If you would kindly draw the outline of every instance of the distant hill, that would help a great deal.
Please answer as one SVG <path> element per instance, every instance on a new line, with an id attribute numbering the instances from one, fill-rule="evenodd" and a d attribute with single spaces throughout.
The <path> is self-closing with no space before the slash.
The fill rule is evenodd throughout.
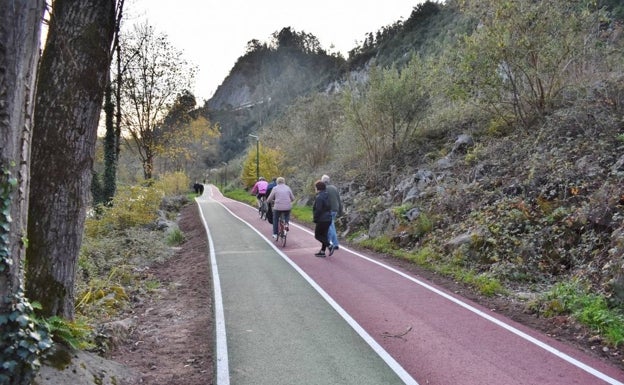
<path id="1" fill-rule="evenodd" d="M 274 33 L 271 42 L 249 41 L 246 54 L 240 57 L 213 96 L 201 109 L 202 114 L 222 127 L 221 148 L 221 159 L 211 160 L 217 165 L 236 156 L 246 148 L 246 136 L 276 117 L 297 98 L 319 91 L 330 91 L 337 88 L 354 74 L 363 70 L 373 61 L 384 67 L 402 66 L 415 54 L 430 53 L 440 49 L 448 39 L 456 38 L 456 34 L 468 29 L 468 24 L 452 6 L 443 6 L 434 2 L 428 1 L 415 6 L 409 18 L 403 22 L 399 21 L 368 34 L 361 45 L 353 48 L 346 59 L 336 54 L 330 54 L 322 48 L 314 35 L 295 31 L 288 27 Z"/>
<path id="2" fill-rule="evenodd" d="M 345 69 L 345 60 L 341 56 L 328 54 L 322 47 L 315 36 L 287 28 L 273 34 L 273 40 L 267 44 L 256 40 L 251 40 L 248 45 L 246 54 L 239 58 L 224 81 L 217 89 L 214 95 L 202 109 L 202 113 L 214 122 L 218 122 L 223 130 L 220 145 L 223 160 L 228 160 L 237 155 L 245 148 L 247 135 L 278 115 L 289 104 L 298 97 L 324 89 L 330 83 L 341 77 Z M 216 164 L 221 160 L 215 160 Z"/>

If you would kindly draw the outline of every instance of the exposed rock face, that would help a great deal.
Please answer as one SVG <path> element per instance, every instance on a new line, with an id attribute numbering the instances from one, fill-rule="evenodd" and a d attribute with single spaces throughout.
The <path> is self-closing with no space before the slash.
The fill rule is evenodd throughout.
<path id="1" fill-rule="evenodd" d="M 61 347 L 55 352 L 55 357 L 62 357 L 64 360 L 54 360 L 56 363 L 49 363 L 43 366 L 33 381 L 34 385 L 132 385 L 140 383 L 140 374 L 116 362 L 105 359 L 95 354 L 81 351 L 73 352 Z"/>
<path id="2" fill-rule="evenodd" d="M 212 98 L 207 103 L 208 108 L 212 110 L 233 109 L 252 104 L 252 89 L 249 84 L 249 79 L 240 73 L 238 72 L 234 72 L 224 80 Z"/>
<path id="3" fill-rule="evenodd" d="M 378 213 L 374 221 L 369 228 L 369 236 L 374 237 L 378 237 L 394 230 L 399 225 L 399 221 L 395 214 L 389 209 L 387 209 L 379 213 Z"/>

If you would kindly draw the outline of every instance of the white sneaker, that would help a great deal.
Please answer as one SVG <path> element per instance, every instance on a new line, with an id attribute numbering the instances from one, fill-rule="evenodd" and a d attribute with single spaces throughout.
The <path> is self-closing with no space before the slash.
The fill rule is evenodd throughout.
<path id="1" fill-rule="evenodd" d="M 273 234 L 272 236 L 274 240 L 277 240 L 277 234 Z"/>

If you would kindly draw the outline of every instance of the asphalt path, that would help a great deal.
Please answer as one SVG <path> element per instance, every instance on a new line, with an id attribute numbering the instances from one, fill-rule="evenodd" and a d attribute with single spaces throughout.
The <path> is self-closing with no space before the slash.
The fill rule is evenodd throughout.
<path id="1" fill-rule="evenodd" d="M 332 257 L 320 258 L 312 256 L 320 247 L 310 230 L 291 222 L 287 245 L 282 249 L 271 240 L 272 226 L 259 219 L 256 208 L 223 197 L 212 184 L 197 201 L 203 215 L 209 239 L 213 280 L 216 334 L 216 385 L 304 384 L 309 385 L 359 384 L 516 385 L 624 384 L 624 372 L 563 343 L 521 325 L 475 303 L 457 296 L 421 278 L 342 246 Z"/>

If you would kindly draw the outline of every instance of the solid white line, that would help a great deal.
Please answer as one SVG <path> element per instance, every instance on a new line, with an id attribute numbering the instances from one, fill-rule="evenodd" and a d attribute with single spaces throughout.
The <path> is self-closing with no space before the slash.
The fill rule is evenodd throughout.
<path id="1" fill-rule="evenodd" d="M 530 342 L 556 356 L 590 374 L 612 385 L 624 385 L 623 383 L 578 360 L 555 348 L 494 317 L 426 283 L 383 263 L 361 254 L 348 248 L 341 246 L 340 250 L 345 250 L 358 257 L 368 261 L 395 273 L 427 289 L 493 323 L 518 336 Z M 313 233 L 308 229 L 295 223 L 289 224 L 298 228 L 313 236 Z M 283 258 L 285 257 L 280 250 L 275 247 Z M 274 244 L 267 239 L 272 246 Z M 290 264 L 294 263 L 288 259 Z M 264 236 L 256 230 L 261 236 Z M 299 267 L 295 266 L 296 270 Z M 241 221 L 246 222 L 239 218 Z M 238 201 L 232 201 L 239 203 Z"/>
<path id="2" fill-rule="evenodd" d="M 272 241 L 267 238 L 258 230 L 249 223 L 235 214 L 220 202 L 216 202 L 223 206 L 230 214 L 245 224 L 260 236 L 288 263 L 307 281 L 354 330 L 357 334 L 361 336 L 364 340 L 397 375 L 406 385 L 419 385 L 417 381 L 380 345 L 368 333 L 326 292 L 309 276 L 282 252 Z M 299 228 L 301 227 L 295 224 Z"/>
<path id="3" fill-rule="evenodd" d="M 532 343 L 549 352 L 573 365 L 606 382 L 613 385 L 624 385 L 623 383 L 599 371 L 555 348 L 496 318 L 434 287 L 428 284 L 380 262 L 372 259 L 352 250 L 344 249 L 355 255 L 389 270 L 439 295 L 460 306 L 495 324 L 516 335 Z"/>
<path id="4" fill-rule="evenodd" d="M 438 289 L 426 283 L 383 263 L 361 254 L 348 248 L 343 249 L 354 255 L 382 267 L 399 275 L 441 296 L 466 309 L 491 322 L 520 337 L 534 344 L 569 363 L 610 384 L 615 385 L 624 385 L 623 383 L 576 359 L 545 343 L 498 319 L 489 315 L 478 309 Z M 314 234 L 305 227 L 296 226 L 312 235 Z M 339 250 L 343 250 L 342 245 Z"/>
<path id="5" fill-rule="evenodd" d="M 215 324 L 216 356 L 216 385 L 230 385 L 229 368 L 229 364 L 225 323 L 221 288 L 213 240 L 201 206 L 200 202 L 196 199 L 208 238 L 214 295 Z"/>

